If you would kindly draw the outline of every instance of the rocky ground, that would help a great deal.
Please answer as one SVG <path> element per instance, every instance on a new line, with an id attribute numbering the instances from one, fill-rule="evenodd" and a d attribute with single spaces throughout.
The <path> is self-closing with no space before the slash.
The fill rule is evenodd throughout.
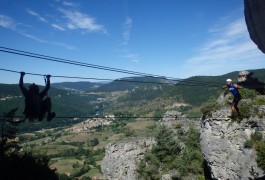
<path id="1" fill-rule="evenodd" d="M 213 113 L 212 117 L 202 119 L 201 124 L 201 134 L 200 138 L 201 148 L 208 167 L 208 171 L 212 179 L 228 179 L 232 180 L 245 179 L 254 179 L 259 178 L 264 176 L 264 172 L 257 166 L 256 159 L 256 151 L 251 148 L 244 148 L 245 141 L 250 139 L 250 135 L 256 131 L 258 131 L 264 135 L 265 135 L 265 131 L 264 130 L 265 126 L 264 119 L 262 119 L 255 117 L 244 119 L 239 123 L 234 121 L 230 118 L 227 117 L 230 115 L 230 109 L 223 109 Z"/>

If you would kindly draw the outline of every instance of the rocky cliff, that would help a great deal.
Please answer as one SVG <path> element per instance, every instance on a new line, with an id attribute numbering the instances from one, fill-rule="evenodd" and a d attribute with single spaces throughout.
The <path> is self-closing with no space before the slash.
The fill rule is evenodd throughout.
<path id="1" fill-rule="evenodd" d="M 207 178 L 212 179 L 227 179 L 231 180 L 246 179 L 255 179 L 260 178 L 264 176 L 264 172 L 257 166 L 256 159 L 256 150 L 249 148 L 244 148 L 245 141 L 250 139 L 250 135 L 256 131 L 258 131 L 264 135 L 265 135 L 265 118 L 261 119 L 257 117 L 247 118 L 249 119 L 243 119 L 240 123 L 236 122 L 233 122 L 233 120 L 227 117 L 230 113 L 230 109 L 222 109 L 218 111 L 213 113 L 211 117 L 206 118 L 202 119 L 201 124 L 201 132 L 200 139 L 201 147 L 206 163 L 206 169 L 210 176 Z M 259 109 L 265 112 L 265 108 L 263 104 Z"/>
<path id="2" fill-rule="evenodd" d="M 101 167 L 102 171 L 107 179 L 124 180 L 132 180 L 137 179 L 135 169 L 136 171 L 137 162 L 141 161 L 140 160 L 144 155 L 146 151 L 151 149 L 155 142 L 153 138 L 134 138 L 126 140 L 125 140 L 121 142 L 108 144 L 105 148 L 106 149 L 105 156 L 102 162 Z"/>
<path id="3" fill-rule="evenodd" d="M 263 0 L 244 0 L 245 9 L 244 11 L 245 15 L 245 19 L 249 33 L 250 37 L 252 40 L 264 54 L 265 52 L 265 30 L 264 32 L 265 26 L 265 1 Z"/>
<path id="4" fill-rule="evenodd" d="M 140 138 L 133 138 L 129 139 L 116 143 L 112 143 L 108 144 L 105 148 L 105 156 L 101 165 L 102 172 L 104 173 L 104 177 L 108 179 L 123 180 L 133 180 L 137 179 L 137 175 L 136 171 L 137 163 L 144 157 L 144 153 L 152 148 L 155 143 L 154 138 L 146 138 L 142 137 Z M 167 111 L 164 116 L 157 124 L 160 126 L 165 126 L 175 131 L 178 124 L 181 127 L 177 130 L 181 130 L 183 132 L 188 132 L 190 124 L 199 128 L 199 120 L 189 120 L 181 113 L 177 111 Z M 170 180 L 176 170 L 171 170 L 173 171 L 161 176 L 161 179 L 166 180 Z"/>

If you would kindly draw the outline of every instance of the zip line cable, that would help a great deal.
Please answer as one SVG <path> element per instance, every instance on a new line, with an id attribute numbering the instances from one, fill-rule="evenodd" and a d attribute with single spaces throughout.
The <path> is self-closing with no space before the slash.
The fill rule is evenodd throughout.
<path id="1" fill-rule="evenodd" d="M 29 52 L 25 51 L 18 50 L 0 46 L 0 51 L 2 52 L 14 54 L 34 58 L 51 61 L 68 64 L 93 68 L 110 71 L 129 74 L 133 75 L 149 77 L 154 78 L 165 79 L 177 82 L 183 82 L 181 81 L 190 82 L 196 84 L 203 84 L 207 85 L 211 84 L 215 86 L 219 86 L 221 84 L 212 83 L 214 82 L 198 81 L 190 80 L 177 78 L 169 77 L 162 76 L 149 74 L 132 71 L 125 70 L 121 69 L 102 66 L 91 64 L 75 61 L 59 58 L 43 55 Z"/>
<path id="2" fill-rule="evenodd" d="M 169 77 L 162 76 L 149 74 L 132 71 L 124 70 L 115 68 L 105 67 L 107 66 L 102 66 L 91 64 L 80 62 L 68 60 L 60 58 L 53 57 L 39 54 L 28 52 L 14 49 L 3 47 L 0 46 L 0 48 L 7 50 L 11 50 L 9 51 L 0 50 L 1 51 L 9 53 L 14 53 L 18 52 L 21 53 L 25 53 L 26 57 L 28 55 L 35 55 L 33 56 L 36 58 L 40 57 L 49 58 L 49 59 L 51 58 L 55 60 L 62 60 L 58 62 L 65 61 L 66 63 L 68 62 L 72 63 L 70 62 L 78 63 L 91 66 L 93 68 L 105 68 L 102 70 L 111 70 L 116 71 L 116 70 L 123 73 L 132 73 L 134 75 L 141 75 L 141 76 L 157 78 L 165 79 L 165 78 L 170 80 L 181 81 L 186 80 L 184 79 Z M 17 54 L 20 55 L 25 55 L 23 54 Z M 201 82 L 199 81 L 193 81 L 196 82 Z M 202 81 L 200 81 L 204 83 L 206 82 Z M 36 57 L 34 56 L 38 56 L 39 57 Z M 192 80 L 189 81 L 193 82 Z M 210 83 L 212 83 L 211 81 Z M 13 52 L 10 52 L 11 51 Z"/>
<path id="3" fill-rule="evenodd" d="M 96 118 L 100 119 L 98 118 L 105 119 L 113 119 L 130 118 L 141 118 L 145 119 L 150 118 L 165 118 L 162 116 L 123 116 L 125 117 L 121 116 L 114 117 L 112 118 L 113 117 L 97 116 L 55 116 L 54 119 L 58 118 L 59 119 L 70 118 L 68 119 L 79 118 L 84 118 L 91 119 L 95 118 L 96 120 Z M 0 115 L 1 118 L 24 118 L 26 117 L 22 115 L 12 116 L 8 116 Z M 172 116 L 166 116 L 168 119 L 168 117 L 175 118 L 202 118 L 200 117 L 194 117 L 196 116 L 192 117 L 193 116 L 189 117 L 182 117 L 182 116 L 180 117 L 174 116 L 170 115 Z"/>
<path id="4" fill-rule="evenodd" d="M 95 80 L 104 81 L 108 81 L 119 82 L 117 81 L 126 82 L 142 83 L 151 84 L 162 84 L 173 85 L 173 84 L 174 83 L 166 82 L 160 82 L 142 81 L 131 80 L 121 79 L 104 79 L 100 78 L 84 77 L 74 77 L 68 76 L 56 75 L 52 75 L 52 77 L 59 78 L 77 79 Z M 203 86 L 212 87 L 216 87 L 218 86 L 207 85 L 203 85 L 190 83 L 180 82 L 181 83 L 174 84 L 175 85 L 180 86 L 178 85 L 189 86 Z M 21 73 L 18 71 L 12 70 L 0 68 L 0 71 L 3 71 L 15 73 Z M 29 75 L 41 76 L 45 76 L 44 74 L 30 73 L 25 73 Z"/>
<path id="5" fill-rule="evenodd" d="M 151 119 L 160 119 L 167 118 L 184 119 L 198 119 L 198 118 L 202 119 L 204 117 L 202 116 L 180 116 L 169 115 L 165 116 L 120 116 L 114 117 L 98 116 L 56 116 L 52 119 L 72 119 L 77 118 L 82 119 L 115 119 L 130 118 L 134 118 Z M 22 115 L 12 116 L 8 116 L 0 115 L 0 118 L 24 118 L 26 117 Z M 212 117 L 210 118 L 228 119 L 230 118 L 228 117 Z M 247 116 L 241 116 L 238 118 L 250 118 Z M 37 120 L 32 122 L 41 122 Z"/>
<path id="6" fill-rule="evenodd" d="M 75 79 L 91 80 L 106 81 L 119 82 L 117 81 L 124 82 L 135 83 L 152 84 L 158 84 L 173 85 L 173 83 L 167 82 L 161 82 L 143 81 L 132 80 L 120 79 L 112 79 L 102 78 L 84 77 L 79 77 L 73 76 L 75 77 L 70 76 L 56 75 L 52 75 L 52 77 L 58 78 Z M 185 81 L 174 84 L 176 86 L 192 86 L 196 87 L 200 86 L 203 87 L 203 86 L 208 87 L 214 87 L 218 88 L 218 86 L 209 85 L 195 84 L 188 82 L 183 82 Z M 0 71 L 3 71 L 17 73 L 21 73 L 18 71 L 7 69 L 0 68 Z M 45 76 L 44 74 L 30 73 L 25 73 L 29 75 L 40 76 Z M 261 88 L 261 86 L 249 86 L 247 87 L 254 88 Z"/>
<path id="7" fill-rule="evenodd" d="M 46 58 L 50 56 L 39 55 L 41 56 L 35 56 L 39 54 L 37 54 L 25 52 L 28 54 L 24 54 L 24 52 L 25 51 L 17 51 L 20 53 L 14 52 L 7 51 L 5 50 L 1 50 L 0 48 L 0 51 L 10 53 L 24 56 L 28 56 L 33 58 L 37 58 L 51 61 L 60 62 L 73 65 L 83 66 L 91 68 L 101 69 L 106 70 L 118 72 L 130 74 L 137 75 L 154 78 L 165 79 L 166 77 L 156 75 L 152 75 L 154 76 L 148 74 L 135 72 L 131 71 L 122 70 L 118 69 L 117 70 L 113 68 L 109 69 L 108 67 L 106 68 L 101 68 L 105 66 L 99 66 L 95 65 L 91 66 L 91 64 L 84 63 L 80 62 L 65 60 L 55 60 L 61 58 L 49 59 Z M 166 79 L 169 80 L 179 82 L 185 81 L 189 81 L 198 84 L 203 84 L 208 85 L 208 83 L 203 81 L 199 82 L 190 80 L 180 79 Z M 212 84 L 215 86 L 217 86 L 217 84 Z M 21 54 L 20 52 L 21 52 L 23 53 Z"/>

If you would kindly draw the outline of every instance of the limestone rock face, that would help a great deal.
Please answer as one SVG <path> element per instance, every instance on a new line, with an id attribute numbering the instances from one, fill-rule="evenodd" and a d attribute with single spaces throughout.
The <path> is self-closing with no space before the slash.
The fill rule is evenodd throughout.
<path id="1" fill-rule="evenodd" d="M 85 132 L 89 132 L 94 130 L 92 129 L 100 126 L 107 126 L 111 124 L 112 122 L 112 121 L 107 119 L 101 118 L 92 118 L 94 119 L 89 119 L 76 125 L 69 129 L 72 132 L 76 133 Z"/>
<path id="2" fill-rule="evenodd" d="M 223 109 L 212 114 L 212 118 L 208 118 L 202 119 L 201 124 L 201 134 L 200 139 L 201 147 L 204 157 L 206 161 L 206 165 L 210 174 L 212 179 L 227 179 L 231 180 L 246 179 L 254 179 L 263 177 L 264 175 L 263 171 L 257 166 L 256 159 L 256 150 L 243 147 L 246 140 L 250 139 L 250 135 L 256 131 L 254 130 L 261 132 L 264 136 L 265 132 L 262 127 L 265 127 L 264 119 L 255 118 L 245 119 L 242 120 L 241 123 L 234 122 L 229 118 L 226 117 L 230 114 L 230 110 Z"/>
<path id="3" fill-rule="evenodd" d="M 249 89 L 253 89 L 260 93 L 261 94 L 265 94 L 265 90 L 264 87 L 265 83 L 260 81 L 256 78 L 254 78 L 252 77 L 253 73 L 248 71 L 240 71 L 238 77 L 237 82 L 238 82 L 237 84 L 244 87 Z"/>
<path id="4" fill-rule="evenodd" d="M 176 130 L 176 126 L 179 125 L 181 126 L 182 131 L 186 133 L 189 129 L 190 124 L 191 125 L 195 127 L 199 127 L 199 119 L 201 118 L 195 118 L 189 119 L 182 114 L 182 113 L 178 111 L 173 110 L 171 111 L 167 111 L 162 119 L 158 121 L 158 125 L 163 125 L 167 127 L 172 129 L 174 131 Z"/>
<path id="5" fill-rule="evenodd" d="M 264 54 L 265 52 L 265 30 L 264 32 L 265 26 L 265 1 L 263 0 L 245 0 L 244 2 L 245 6 L 245 10 L 244 11 L 245 15 L 245 19 L 249 33 L 250 37 L 252 40 Z"/>
<path id="6" fill-rule="evenodd" d="M 155 140 L 152 138 L 135 138 L 131 139 L 128 139 L 123 142 L 113 143 L 108 144 L 105 148 L 105 156 L 102 162 L 101 167 L 102 171 L 104 174 L 105 178 L 113 180 L 113 179 L 118 180 L 133 180 L 137 179 L 137 172 L 136 174 L 137 163 L 143 158 L 144 154 L 147 150 L 151 150 L 152 146 L 155 144 Z"/>

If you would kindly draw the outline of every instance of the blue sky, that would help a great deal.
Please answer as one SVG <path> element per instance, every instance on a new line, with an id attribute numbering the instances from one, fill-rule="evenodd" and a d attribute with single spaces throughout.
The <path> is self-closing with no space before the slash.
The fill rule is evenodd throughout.
<path id="1" fill-rule="evenodd" d="M 77 0 L 73 1 L 67 0 L 47 0 L 43 1 L 29 0 L 0 0 L 0 46 L 61 58 L 99 65 L 146 73 L 178 78 L 185 78 L 197 75 L 221 75 L 232 71 L 265 68 L 264 54 L 259 51 L 254 43 L 250 40 L 245 23 L 243 11 L 243 0 L 188 0 L 184 1 L 176 0 Z M 132 75 L 118 73 L 52 62 L 0 52 L 0 68 L 32 73 L 70 76 L 76 76 L 115 79 Z M 0 83 L 18 83 L 19 74 L 0 71 Z M 34 82 L 40 84 L 44 83 L 43 77 L 26 75 L 25 82 Z M 73 81 L 81 81 L 70 79 L 52 78 L 52 82 Z"/>

